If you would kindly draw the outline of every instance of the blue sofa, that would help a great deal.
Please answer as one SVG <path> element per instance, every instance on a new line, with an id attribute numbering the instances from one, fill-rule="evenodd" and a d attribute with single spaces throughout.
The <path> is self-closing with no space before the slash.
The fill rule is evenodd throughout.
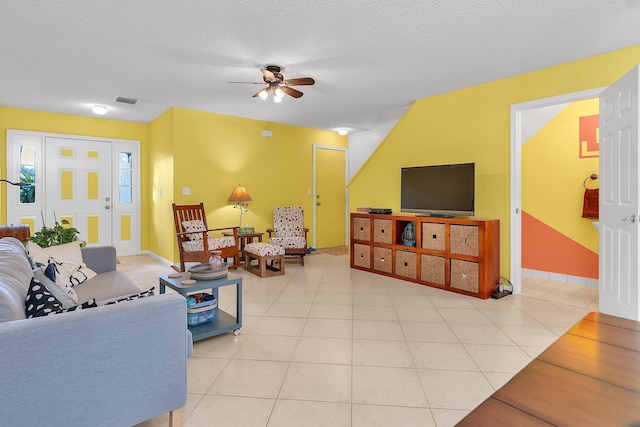
<path id="1" fill-rule="evenodd" d="M 182 425 L 187 393 L 187 360 L 191 352 L 191 335 L 187 328 L 185 299 L 178 294 L 170 293 L 87 309 L 28 319 L 21 318 L 9 319 L 11 313 L 20 318 L 17 304 L 21 295 L 16 291 L 17 281 L 30 280 L 31 268 L 22 244 L 14 238 L 0 239 L 0 385 L 0 424 L 10 426 L 62 425 L 67 426 L 131 426 L 168 412 L 172 426 Z M 93 293 L 99 293 L 101 298 L 122 296 L 129 290 L 139 290 L 125 275 L 116 270 L 115 249 L 108 247 L 83 249 L 84 263 L 100 274 L 82 285 L 77 297 L 85 299 Z M 24 312 L 24 294 L 21 307 Z"/>

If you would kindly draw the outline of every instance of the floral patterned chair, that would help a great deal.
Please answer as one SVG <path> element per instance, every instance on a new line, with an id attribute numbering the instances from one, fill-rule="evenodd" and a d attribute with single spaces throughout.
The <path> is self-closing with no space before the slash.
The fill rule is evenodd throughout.
<path id="1" fill-rule="evenodd" d="M 285 250 L 285 256 L 291 256 L 300 257 L 300 262 L 304 267 L 304 257 L 307 252 L 307 238 L 308 228 L 304 228 L 304 216 L 303 209 L 299 206 L 287 206 L 283 207 L 275 207 L 273 213 L 273 220 L 274 228 L 266 230 L 269 236 L 269 243 L 275 245 L 282 246 Z"/>
<path id="2" fill-rule="evenodd" d="M 180 259 L 180 271 L 185 271 L 185 262 L 191 262 L 208 263 L 210 256 L 210 252 L 215 250 L 220 251 L 222 259 L 233 258 L 233 263 L 228 268 L 237 268 L 239 264 L 239 255 L 237 243 L 237 233 L 238 227 L 229 227 L 209 229 L 207 225 L 206 216 L 203 203 L 196 205 L 178 205 L 172 203 Z M 211 233 L 226 230 L 232 230 L 232 236 L 218 236 Z"/>

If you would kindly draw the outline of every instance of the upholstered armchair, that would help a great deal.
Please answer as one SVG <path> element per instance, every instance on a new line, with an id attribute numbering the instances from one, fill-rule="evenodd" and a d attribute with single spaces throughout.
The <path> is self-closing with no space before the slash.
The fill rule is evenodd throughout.
<path id="1" fill-rule="evenodd" d="M 178 205 L 172 203 L 180 260 L 180 270 L 185 272 L 185 262 L 208 263 L 211 251 L 220 251 L 222 259 L 233 258 L 233 263 L 228 268 L 237 268 L 239 261 L 239 255 L 237 243 L 237 231 L 238 227 L 208 228 L 203 203 L 196 205 Z M 230 235 L 216 235 L 215 232 L 226 231 L 231 231 Z"/>
<path id="2" fill-rule="evenodd" d="M 300 262 L 304 267 L 304 257 L 307 252 L 307 238 L 308 228 L 304 228 L 304 216 L 303 209 L 299 206 L 286 206 L 284 207 L 275 207 L 273 213 L 273 229 L 267 229 L 270 244 L 281 246 L 285 249 L 285 256 L 289 256 L 300 257 Z"/>

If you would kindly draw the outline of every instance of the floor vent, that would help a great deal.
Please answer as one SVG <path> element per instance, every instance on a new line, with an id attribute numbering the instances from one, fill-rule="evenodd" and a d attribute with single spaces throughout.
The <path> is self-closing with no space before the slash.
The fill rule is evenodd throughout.
<path id="1" fill-rule="evenodd" d="M 123 103 L 127 104 L 134 105 L 140 102 L 140 100 L 138 99 L 129 98 L 117 96 L 115 99 L 116 102 Z"/>

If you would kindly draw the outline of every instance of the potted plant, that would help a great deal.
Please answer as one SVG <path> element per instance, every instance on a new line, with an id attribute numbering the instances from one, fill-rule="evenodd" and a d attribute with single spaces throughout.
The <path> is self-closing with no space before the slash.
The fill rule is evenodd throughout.
<path id="1" fill-rule="evenodd" d="M 76 228 L 69 226 L 69 220 L 63 219 L 61 225 L 55 218 L 55 211 L 54 216 L 55 223 L 53 227 L 48 227 L 44 224 L 41 230 L 34 233 L 34 235 L 29 239 L 39 246 L 43 248 L 60 245 L 72 242 L 77 240 L 79 232 Z M 85 242 L 80 242 L 81 247 L 85 245 Z M 44 223 L 44 216 L 43 218 L 43 225 Z"/>

